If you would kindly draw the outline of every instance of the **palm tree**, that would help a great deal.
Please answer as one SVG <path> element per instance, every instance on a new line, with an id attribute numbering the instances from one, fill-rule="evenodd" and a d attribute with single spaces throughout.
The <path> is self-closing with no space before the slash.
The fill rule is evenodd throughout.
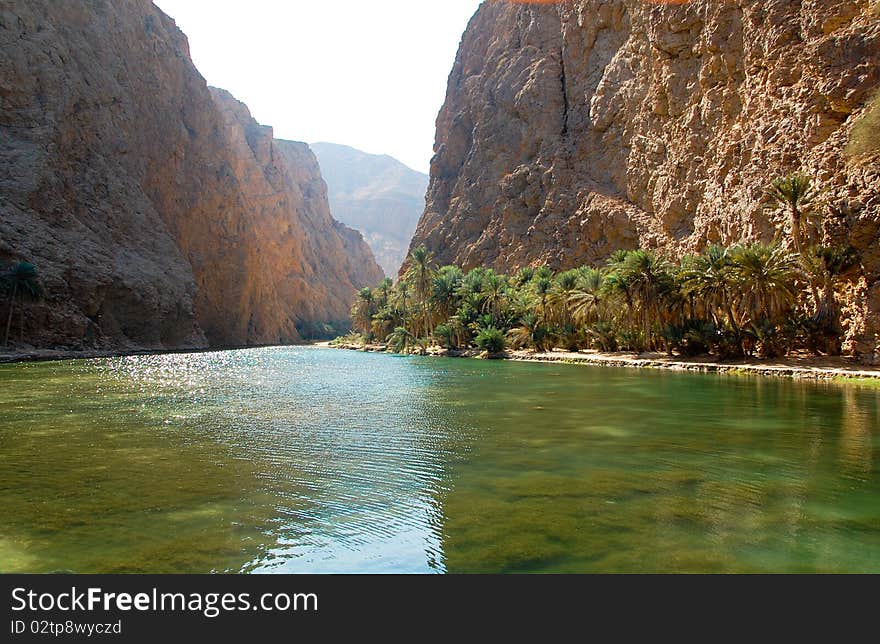
<path id="1" fill-rule="evenodd" d="M 653 325 L 662 323 L 668 316 L 664 308 L 664 304 L 673 290 L 674 284 L 669 263 L 649 251 L 637 250 L 625 254 L 613 256 L 611 264 L 613 272 L 607 281 L 611 286 L 624 294 L 629 308 L 641 331 L 645 348 L 650 349 L 654 347 L 654 334 L 652 330 Z"/>
<path id="2" fill-rule="evenodd" d="M 699 303 L 718 328 L 722 324 L 721 314 L 726 315 L 735 333 L 739 332 L 739 326 L 733 305 L 736 286 L 731 266 L 732 263 L 728 249 L 714 245 L 708 248 L 704 254 L 685 258 L 681 264 L 680 276 L 683 294 L 691 300 L 693 309 Z"/>
<path id="3" fill-rule="evenodd" d="M 13 313 L 17 297 L 35 299 L 41 295 L 41 289 L 38 279 L 38 273 L 36 267 L 28 262 L 21 261 L 11 265 L 0 277 L 4 290 L 9 293 L 9 308 L 5 333 L 4 346 L 8 348 Z"/>
<path id="4" fill-rule="evenodd" d="M 373 337 L 380 338 L 386 338 L 392 331 L 395 327 L 396 323 L 399 319 L 398 317 L 390 307 L 386 306 L 380 309 L 377 313 L 373 315 L 371 326 L 371 330 Z"/>
<path id="5" fill-rule="evenodd" d="M 423 244 L 412 250 L 408 259 L 410 266 L 406 273 L 405 277 L 413 286 L 415 294 L 421 310 L 422 317 L 420 327 L 416 329 L 423 332 L 429 339 L 433 332 L 432 325 L 428 308 L 434 274 L 434 257 Z"/>
<path id="6" fill-rule="evenodd" d="M 386 342 L 392 349 L 396 353 L 404 353 L 408 347 L 411 341 L 415 337 L 404 327 L 400 326 L 395 328 L 393 332 L 386 337 Z"/>
<path id="7" fill-rule="evenodd" d="M 520 319 L 519 325 L 509 330 L 507 334 L 513 347 L 518 348 L 525 346 L 533 348 L 538 351 L 544 351 L 546 348 L 545 344 L 549 334 L 540 315 L 533 311 L 525 313 Z"/>
<path id="8" fill-rule="evenodd" d="M 570 294 L 568 303 L 573 317 L 576 321 L 584 325 L 589 325 L 602 319 L 602 312 L 601 305 L 604 300 L 603 289 L 605 280 L 601 271 L 589 267 L 585 267 L 579 270 L 579 278 L 577 286 Z"/>
<path id="9" fill-rule="evenodd" d="M 457 307 L 458 301 L 458 294 L 464 276 L 460 268 L 453 266 L 444 266 L 438 272 L 433 281 L 431 298 L 442 320 L 447 320 Z"/>
<path id="10" fill-rule="evenodd" d="M 506 300 L 507 280 L 505 276 L 498 274 L 491 270 L 487 270 L 484 275 L 482 295 L 484 299 L 483 310 L 490 313 L 496 322 L 500 321 L 501 312 Z"/>
<path id="11" fill-rule="evenodd" d="M 353 316 L 356 327 L 363 333 L 366 341 L 371 340 L 372 330 L 372 320 L 375 312 L 374 307 L 375 298 L 372 289 L 368 288 L 363 288 L 358 293 L 358 298 L 353 308 Z"/>
<path id="12" fill-rule="evenodd" d="M 572 321 L 569 303 L 572 295 L 576 290 L 578 285 L 578 272 L 573 270 L 561 273 L 556 276 L 549 299 L 555 321 L 562 327 L 570 326 Z"/>
<path id="13" fill-rule="evenodd" d="M 757 243 L 747 246 L 738 247 L 731 250 L 731 270 L 740 298 L 741 315 L 754 327 L 764 321 L 775 322 L 790 310 L 797 298 L 798 293 L 796 281 L 799 274 L 797 256 L 778 246 Z"/>
<path id="14" fill-rule="evenodd" d="M 552 279 L 548 277 L 536 277 L 532 284 L 533 290 L 535 295 L 538 299 L 538 311 L 544 319 L 548 319 L 549 309 L 549 298 L 552 292 L 553 284 Z"/>
<path id="15" fill-rule="evenodd" d="M 810 237 L 810 220 L 813 214 L 812 210 L 816 203 L 819 193 L 811 184 L 811 179 L 805 174 L 798 171 L 787 176 L 774 180 L 767 192 L 777 207 L 786 211 L 788 218 L 788 226 L 794 248 L 798 253 L 802 253 L 804 248 L 804 239 Z"/>
<path id="16" fill-rule="evenodd" d="M 460 295 L 464 296 L 468 294 L 478 294 L 482 292 L 483 288 L 483 281 L 486 270 L 480 267 L 478 267 L 469 271 L 464 277 L 462 281 Z"/>
<path id="17" fill-rule="evenodd" d="M 627 263 L 630 251 L 620 250 L 614 252 L 607 261 L 607 268 L 608 272 L 605 281 L 605 288 L 608 294 L 615 294 L 623 297 L 630 315 L 631 320 L 634 315 L 634 303 L 631 285 L 631 276 L 627 268 Z"/>
<path id="18" fill-rule="evenodd" d="M 455 348 L 461 347 L 469 336 L 469 330 L 466 323 L 457 315 L 455 315 L 448 319 L 447 325 L 451 332 Z"/>
<path id="19" fill-rule="evenodd" d="M 391 303 L 404 327 L 409 316 L 409 309 L 410 287 L 406 280 L 400 280 L 395 288 L 392 292 Z"/>
<path id="20" fill-rule="evenodd" d="M 504 351 L 506 344 L 506 337 L 504 332 L 496 327 L 492 326 L 487 326 L 479 329 L 475 339 L 475 343 L 478 348 L 491 354 L 497 354 Z"/>
<path id="21" fill-rule="evenodd" d="M 810 256 L 805 257 L 805 265 L 812 278 L 813 294 L 816 307 L 813 319 L 812 329 L 825 340 L 825 352 L 834 355 L 839 354 L 841 349 L 840 337 L 842 333 L 840 322 L 840 308 L 836 299 L 835 287 L 840 276 L 858 263 L 858 255 L 852 247 L 816 247 Z"/>
<path id="22" fill-rule="evenodd" d="M 529 266 L 527 266 L 520 269 L 517 273 L 515 277 L 515 283 L 518 287 L 522 287 L 532 281 L 536 273 L 535 269 Z"/>
<path id="23" fill-rule="evenodd" d="M 389 303 L 391 292 L 394 284 L 391 278 L 386 277 L 379 285 L 376 290 L 376 294 L 378 295 L 377 302 L 377 308 L 381 308 L 385 306 Z"/>

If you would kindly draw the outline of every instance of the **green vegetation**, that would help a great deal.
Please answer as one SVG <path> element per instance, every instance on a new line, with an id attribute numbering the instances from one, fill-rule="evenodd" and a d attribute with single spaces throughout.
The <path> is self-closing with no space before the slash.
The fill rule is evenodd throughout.
<path id="1" fill-rule="evenodd" d="M 506 341 L 504 331 L 491 326 L 479 330 L 474 340 L 477 347 L 491 354 L 501 352 L 505 349 Z"/>
<path id="2" fill-rule="evenodd" d="M 687 356 L 711 353 L 722 358 L 749 356 L 780 357 L 798 348 L 820 354 L 840 354 L 841 312 L 835 295 L 845 274 L 857 264 L 853 249 L 819 245 L 818 192 L 807 175 L 796 173 L 773 182 L 767 196 L 781 214 L 780 229 L 786 231 L 782 241 L 710 247 L 703 252 L 674 261 L 650 250 L 617 251 L 602 264 L 557 272 L 548 267 L 524 267 L 512 276 L 479 267 L 466 272 L 455 266 L 437 267 L 429 250 L 417 247 L 409 258 L 407 271 L 396 286 L 389 279 L 374 289 L 361 289 L 351 315 L 361 342 L 386 343 L 392 351 L 405 352 L 438 344 L 450 350 L 476 348 L 494 354 L 510 348 L 617 351 L 663 351 Z"/>
<path id="3" fill-rule="evenodd" d="M 847 151 L 852 155 L 871 154 L 880 151 L 880 92 L 870 101 L 866 110 L 855 123 L 851 132 Z M 880 16 L 880 3 L 878 3 L 876 10 Z"/>
<path id="4" fill-rule="evenodd" d="M 777 206 L 785 210 L 788 217 L 788 231 L 796 251 L 802 252 L 805 242 L 815 229 L 811 224 L 810 220 L 815 214 L 814 208 L 819 194 L 813 187 L 810 178 L 802 173 L 794 173 L 788 176 L 779 178 L 773 182 L 767 193 Z"/>
<path id="5" fill-rule="evenodd" d="M 880 379 L 876 378 L 849 377 L 847 376 L 837 376 L 832 379 L 832 381 L 839 384 L 856 385 L 864 387 L 873 388 L 880 390 Z"/>
<path id="6" fill-rule="evenodd" d="M 0 292 L 6 299 L 8 308 L 3 347 L 8 347 L 14 311 L 17 303 L 23 300 L 37 300 L 41 295 L 42 291 L 39 281 L 36 267 L 28 262 L 21 261 L 13 263 L 0 271 Z M 19 333 L 21 341 L 23 334 L 23 318 L 24 308 L 19 306 L 20 315 L 19 322 Z"/>

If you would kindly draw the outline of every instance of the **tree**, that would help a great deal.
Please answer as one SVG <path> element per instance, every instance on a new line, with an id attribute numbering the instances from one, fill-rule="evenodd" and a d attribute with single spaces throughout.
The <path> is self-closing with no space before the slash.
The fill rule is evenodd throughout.
<path id="1" fill-rule="evenodd" d="M 400 280 L 397 285 L 396 289 L 392 292 L 393 296 L 389 299 L 404 327 L 409 315 L 409 306 L 410 288 L 408 283 L 404 280 Z"/>
<path id="2" fill-rule="evenodd" d="M 527 266 L 520 269 L 517 273 L 514 279 L 516 286 L 523 287 L 534 279 L 536 273 L 535 269 L 529 266 Z"/>
<path id="3" fill-rule="evenodd" d="M 582 267 L 578 272 L 578 279 L 576 287 L 570 294 L 568 303 L 573 317 L 576 321 L 587 326 L 599 321 L 602 317 L 601 306 L 604 300 L 603 290 L 605 278 L 601 271 L 590 267 Z"/>
<path id="4" fill-rule="evenodd" d="M 464 277 L 461 269 L 455 266 L 444 266 L 438 272 L 433 281 L 431 298 L 433 303 L 437 309 L 439 315 L 442 320 L 447 320 L 457 308 L 458 302 L 458 294 Z"/>
<path id="5" fill-rule="evenodd" d="M 500 322 L 501 312 L 506 300 L 507 282 L 506 277 L 498 274 L 491 270 L 487 270 L 484 275 L 482 295 L 484 299 L 483 306 L 483 310 L 491 314 L 495 323 Z"/>
<path id="6" fill-rule="evenodd" d="M 692 309 L 702 308 L 704 314 L 708 315 L 718 328 L 720 326 L 724 315 L 736 334 L 740 331 L 733 304 L 736 285 L 731 267 L 732 263 L 728 249 L 713 244 L 702 255 L 685 258 L 681 264 L 680 276 L 682 292 L 692 303 Z"/>
<path id="7" fill-rule="evenodd" d="M 702 254 L 683 258 L 676 265 L 649 250 L 616 251 L 601 270 L 588 265 L 556 274 L 548 267 L 521 269 L 513 278 L 479 266 L 466 273 L 452 265 L 435 270 L 429 253 L 422 247 L 414 251 L 404 278 L 395 285 L 385 282 L 374 290 L 366 289 L 352 311 L 356 326 L 366 329 L 368 319 L 373 337 L 385 337 L 396 351 L 411 351 L 413 343 L 425 348 L 433 337 L 449 348 L 476 346 L 496 353 L 506 342 L 515 347 L 579 349 L 587 344 L 606 351 L 660 349 L 694 355 L 709 352 L 726 358 L 755 352 L 765 357 L 784 354 L 795 346 L 828 352 L 840 351 L 841 312 L 836 300 L 837 280 L 857 261 L 854 250 L 846 248 L 817 248 L 804 255 L 792 251 L 789 245 L 759 243 L 728 248 L 712 245 Z"/>
<path id="8" fill-rule="evenodd" d="M 425 334 L 429 339 L 433 332 L 428 306 L 431 295 L 434 274 L 434 257 L 423 244 L 411 251 L 408 261 L 410 265 L 404 278 L 412 284 L 421 312 L 421 322 L 416 330 L 418 335 Z"/>
<path id="9" fill-rule="evenodd" d="M 546 343 L 549 338 L 549 333 L 540 315 L 533 311 L 524 314 L 520 319 L 518 325 L 508 331 L 507 336 L 511 343 L 515 348 L 526 347 L 534 348 L 538 351 L 544 351 L 546 348 Z"/>
<path id="10" fill-rule="evenodd" d="M 372 316 L 371 331 L 374 338 L 386 338 L 392 331 L 395 327 L 399 318 L 395 313 L 392 308 L 388 306 L 384 306 L 376 313 Z"/>
<path id="11" fill-rule="evenodd" d="M 469 338 L 469 331 L 466 324 L 457 314 L 448 319 L 447 325 L 450 329 L 453 346 L 453 348 L 460 348 Z"/>
<path id="12" fill-rule="evenodd" d="M 38 279 L 38 272 L 34 265 L 22 260 L 11 265 L 0 276 L 0 281 L 8 294 L 8 314 L 4 342 L 4 346 L 8 347 L 14 307 L 17 299 L 37 299 L 41 294 L 41 289 Z"/>
<path id="13" fill-rule="evenodd" d="M 390 301 L 390 295 L 394 284 L 391 278 L 386 277 L 379 285 L 376 290 L 377 300 L 377 308 L 381 308 L 387 306 Z"/>
<path id="14" fill-rule="evenodd" d="M 811 220 L 814 214 L 813 209 L 816 204 L 819 193 L 812 186 L 811 180 L 805 173 L 797 172 L 774 180 L 767 192 L 768 196 L 772 199 L 776 207 L 786 211 L 788 219 L 788 227 L 794 249 L 800 254 L 804 251 L 804 239 L 810 237 Z"/>
<path id="15" fill-rule="evenodd" d="M 805 257 L 805 264 L 812 278 L 814 292 L 815 308 L 811 327 L 815 334 L 814 344 L 821 340 L 826 353 L 837 356 L 841 350 L 841 337 L 840 308 L 837 302 L 835 289 L 840 276 L 858 263 L 858 255 L 852 247 L 821 246 L 813 249 L 811 255 Z"/>
<path id="16" fill-rule="evenodd" d="M 748 246 L 735 247 L 731 252 L 731 269 L 740 298 L 741 315 L 754 327 L 766 321 L 774 324 L 785 314 L 790 311 L 797 298 L 796 280 L 799 274 L 797 257 L 779 246 L 756 243 Z"/>
<path id="17" fill-rule="evenodd" d="M 572 270 L 560 273 L 556 276 L 549 299 L 550 304 L 552 308 L 554 320 L 561 326 L 565 327 L 572 324 L 572 318 L 570 308 L 570 300 L 578 286 L 579 276 L 577 271 Z"/>
<path id="18" fill-rule="evenodd" d="M 549 317 L 549 299 L 552 292 L 553 284 L 552 279 L 548 277 L 540 277 L 536 276 L 535 280 L 531 283 L 534 294 L 538 300 L 538 311 L 545 320 Z"/>
<path id="19" fill-rule="evenodd" d="M 386 337 L 386 342 L 392 349 L 396 353 L 404 353 L 414 338 L 413 335 L 404 327 L 400 326 L 395 328 L 393 332 Z"/>
<path id="20" fill-rule="evenodd" d="M 363 288 L 358 293 L 358 298 L 353 308 L 352 314 L 356 328 L 363 333 L 365 340 L 370 341 L 372 334 L 372 323 L 375 310 L 374 306 L 375 302 L 375 297 L 371 288 Z"/>
<path id="21" fill-rule="evenodd" d="M 611 288 L 623 294 L 637 328 L 641 334 L 643 347 L 649 349 L 654 348 L 654 326 L 662 323 L 668 317 L 663 305 L 675 287 L 670 264 L 650 251 L 637 250 L 621 254 L 614 254 L 609 264 L 612 271 L 606 281 Z"/>

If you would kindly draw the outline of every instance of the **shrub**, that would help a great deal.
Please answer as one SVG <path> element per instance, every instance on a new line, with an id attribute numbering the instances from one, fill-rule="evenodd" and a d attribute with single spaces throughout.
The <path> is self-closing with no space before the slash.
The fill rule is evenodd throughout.
<path id="1" fill-rule="evenodd" d="M 506 339 L 503 331 L 493 326 L 489 326 L 480 329 L 475 339 L 477 347 L 490 353 L 499 353 L 505 350 L 506 343 Z"/>
<path id="2" fill-rule="evenodd" d="M 446 324 L 441 324 L 435 328 L 434 333 L 435 337 L 442 347 L 449 349 L 454 348 L 455 339 L 455 335 L 452 328 Z"/>
<path id="3" fill-rule="evenodd" d="M 713 323 L 696 319 L 689 319 L 680 324 L 667 326 L 661 336 L 669 343 L 670 347 L 680 352 L 682 356 L 691 357 L 709 353 L 711 346 L 718 340 L 718 333 Z"/>

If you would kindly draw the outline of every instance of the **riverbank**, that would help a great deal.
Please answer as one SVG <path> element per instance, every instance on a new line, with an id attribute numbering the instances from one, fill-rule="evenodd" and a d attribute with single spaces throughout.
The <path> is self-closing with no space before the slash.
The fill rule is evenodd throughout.
<path id="1" fill-rule="evenodd" d="M 444 357 L 486 358 L 528 362 L 580 364 L 597 366 L 663 370 L 754 375 L 816 380 L 860 382 L 880 387 L 880 367 L 862 365 L 850 358 L 840 357 L 792 356 L 784 358 L 763 360 L 751 359 L 719 361 L 711 356 L 686 358 L 659 353 L 649 353 L 637 354 L 624 352 L 608 353 L 593 351 L 572 352 L 556 350 L 547 352 L 509 351 L 491 356 L 477 350 L 454 351 L 432 346 L 424 355 Z M 387 352 L 387 347 L 383 345 L 368 345 L 364 347 L 351 344 L 332 346 L 328 343 L 320 343 L 316 346 L 372 352 Z"/>

